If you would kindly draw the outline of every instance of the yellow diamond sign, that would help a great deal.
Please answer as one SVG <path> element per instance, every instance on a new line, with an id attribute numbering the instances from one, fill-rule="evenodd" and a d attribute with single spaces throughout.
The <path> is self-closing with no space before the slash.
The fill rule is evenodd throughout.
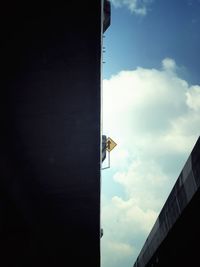
<path id="1" fill-rule="evenodd" d="M 106 150 L 109 152 L 114 149 L 114 147 L 117 145 L 109 136 L 106 141 Z"/>

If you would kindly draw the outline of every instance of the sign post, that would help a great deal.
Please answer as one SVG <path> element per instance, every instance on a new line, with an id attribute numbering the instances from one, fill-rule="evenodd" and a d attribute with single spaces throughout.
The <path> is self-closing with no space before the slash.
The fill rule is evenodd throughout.
<path id="1" fill-rule="evenodd" d="M 108 166 L 103 168 L 102 169 L 102 170 L 110 168 L 110 152 L 114 149 L 117 144 L 109 137 L 108 137 L 106 141 L 106 149 L 108 152 Z"/>

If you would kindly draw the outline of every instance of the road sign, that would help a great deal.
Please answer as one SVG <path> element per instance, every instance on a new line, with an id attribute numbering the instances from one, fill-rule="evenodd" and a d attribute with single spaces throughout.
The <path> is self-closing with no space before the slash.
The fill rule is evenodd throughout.
<path id="1" fill-rule="evenodd" d="M 117 144 L 109 137 L 108 136 L 106 143 L 106 149 L 108 152 L 112 151 Z"/>

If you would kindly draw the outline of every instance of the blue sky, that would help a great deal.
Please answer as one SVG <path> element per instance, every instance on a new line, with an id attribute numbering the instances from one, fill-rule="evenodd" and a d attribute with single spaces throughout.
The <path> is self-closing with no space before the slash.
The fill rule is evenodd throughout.
<path id="1" fill-rule="evenodd" d="M 104 77 L 107 78 L 123 69 L 133 69 L 139 66 L 147 68 L 160 67 L 160 63 L 163 58 L 168 57 L 174 58 L 179 66 L 183 68 L 183 74 L 187 75 L 186 78 L 190 78 L 190 81 L 195 83 L 199 82 L 199 76 L 200 62 L 197 58 L 200 39 L 199 27 L 200 25 L 200 1 L 196 0 L 155 0 L 148 5 L 148 9 L 146 16 L 140 16 L 128 10 L 128 6 L 124 5 L 120 8 L 112 8 L 111 26 L 107 31 L 105 40 L 106 52 L 105 57 L 106 63 L 104 67 Z"/>
<path id="2" fill-rule="evenodd" d="M 112 0 L 111 27 L 105 32 L 104 45 L 107 51 L 104 55 L 103 78 L 103 133 L 110 137 L 117 143 L 117 147 L 111 152 L 111 168 L 106 170 L 102 171 L 102 181 L 101 222 L 104 231 L 104 235 L 101 242 L 102 267 L 127 267 L 132 266 L 140 251 L 160 211 L 199 135 L 200 129 L 200 62 L 199 58 L 200 36 L 200 0 Z"/>

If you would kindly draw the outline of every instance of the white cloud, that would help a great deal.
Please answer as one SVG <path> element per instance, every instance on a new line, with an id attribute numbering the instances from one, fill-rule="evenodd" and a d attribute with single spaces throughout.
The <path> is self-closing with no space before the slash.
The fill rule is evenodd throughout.
<path id="1" fill-rule="evenodd" d="M 128 259 L 132 257 L 133 254 L 134 256 L 134 247 L 133 247 L 128 244 L 121 242 L 119 242 L 107 240 L 107 242 L 103 242 L 105 241 L 105 238 L 102 242 L 106 243 L 105 244 L 103 247 L 103 255 L 113 255 L 110 257 L 103 257 L 101 261 L 101 265 L 104 266 L 110 267 L 113 266 L 117 267 L 126 266 L 132 266 L 132 262 L 129 260 Z"/>
<path id="2" fill-rule="evenodd" d="M 122 216 L 120 216 L 121 220 L 124 224 L 124 225 L 128 226 L 129 232 L 130 230 L 129 226 L 130 228 L 133 224 L 137 224 L 139 229 L 145 233 L 149 232 L 152 226 L 155 221 L 157 214 L 153 209 L 143 209 L 139 207 L 141 206 L 137 203 L 135 198 L 129 198 L 128 200 L 124 200 L 121 198 L 117 196 L 116 196 L 112 198 L 112 200 L 113 204 Z"/>
<path id="3" fill-rule="evenodd" d="M 162 201 L 165 196 L 163 196 L 163 189 L 169 181 L 169 177 L 163 173 L 159 165 L 158 166 L 154 160 L 148 160 L 143 159 L 139 160 L 135 160 L 129 167 L 129 168 L 124 171 L 119 171 L 114 174 L 113 179 L 124 187 L 128 200 L 131 200 L 131 205 L 135 205 L 145 211 L 151 208 L 156 212 L 160 210 L 162 203 Z M 145 223 L 149 224 L 150 223 L 146 220 L 143 224 Z"/>
<path id="4" fill-rule="evenodd" d="M 104 133 L 111 137 L 117 142 L 117 146 L 111 153 L 111 167 L 114 172 L 112 179 L 124 188 L 124 196 L 118 195 L 113 195 L 112 199 L 102 200 L 102 223 L 104 230 L 104 236 L 102 242 L 102 267 L 121 266 L 113 258 L 108 244 L 118 244 L 113 246 L 113 250 L 119 251 L 121 262 L 122 258 L 129 264 L 133 264 L 156 218 L 196 141 L 200 132 L 200 85 L 191 85 L 186 81 L 179 77 L 176 71 L 178 67 L 173 59 L 167 58 L 162 61 L 162 69 L 147 69 L 139 67 L 134 70 L 122 71 L 103 82 L 103 123 Z"/>
<path id="5" fill-rule="evenodd" d="M 160 70 L 139 68 L 131 71 L 122 71 L 108 80 L 104 80 L 103 87 L 104 87 L 103 110 L 104 117 L 103 122 L 103 127 L 105 132 L 116 140 L 120 149 L 131 151 L 132 157 L 140 155 L 152 156 L 158 155 L 184 153 L 190 149 L 199 133 L 200 115 L 197 111 L 200 106 L 199 85 L 191 86 L 184 80 L 178 77 L 175 71 L 176 65 L 173 60 L 165 59 L 163 64 L 165 68 Z M 180 146 L 177 142 L 173 142 L 180 138 L 184 143 Z M 192 121 L 197 123 L 191 127 Z"/>
<path id="6" fill-rule="evenodd" d="M 152 210 L 148 210 L 144 211 L 137 206 L 132 203 L 131 204 L 131 200 L 125 201 L 116 196 L 111 199 L 113 200 L 104 203 L 104 207 L 101 215 L 103 223 L 104 235 L 101 241 L 102 245 L 102 266 L 112 267 L 113 266 L 117 267 L 124 266 L 132 266 L 134 259 L 139 252 L 138 242 L 140 246 L 141 247 L 145 237 L 152 225 L 152 221 L 154 221 L 157 214 Z M 133 244 L 136 242 L 137 243 L 137 247 Z M 137 225 L 140 227 L 133 227 Z"/>
<path id="7" fill-rule="evenodd" d="M 125 243 L 119 242 L 109 242 L 108 245 L 110 249 L 111 250 L 113 251 L 113 255 L 116 255 L 116 253 L 120 255 L 121 257 L 122 253 L 124 255 L 131 255 L 133 252 L 132 247 L 129 245 Z"/>
<path id="8" fill-rule="evenodd" d="M 200 110 L 200 86 L 195 85 L 197 86 L 192 86 L 190 90 L 186 94 L 187 98 L 187 102 L 186 100 L 188 106 L 192 109 L 196 111 Z"/>
<path id="9" fill-rule="evenodd" d="M 162 61 L 162 65 L 164 70 L 168 70 L 175 71 L 176 69 L 176 64 L 174 60 L 170 58 L 166 58 Z"/>
<path id="10" fill-rule="evenodd" d="M 135 14 L 143 16 L 147 14 L 148 9 L 149 5 L 154 1 L 152 0 L 111 0 L 111 1 L 115 7 L 118 7 L 127 6 L 131 13 L 135 13 Z"/>

